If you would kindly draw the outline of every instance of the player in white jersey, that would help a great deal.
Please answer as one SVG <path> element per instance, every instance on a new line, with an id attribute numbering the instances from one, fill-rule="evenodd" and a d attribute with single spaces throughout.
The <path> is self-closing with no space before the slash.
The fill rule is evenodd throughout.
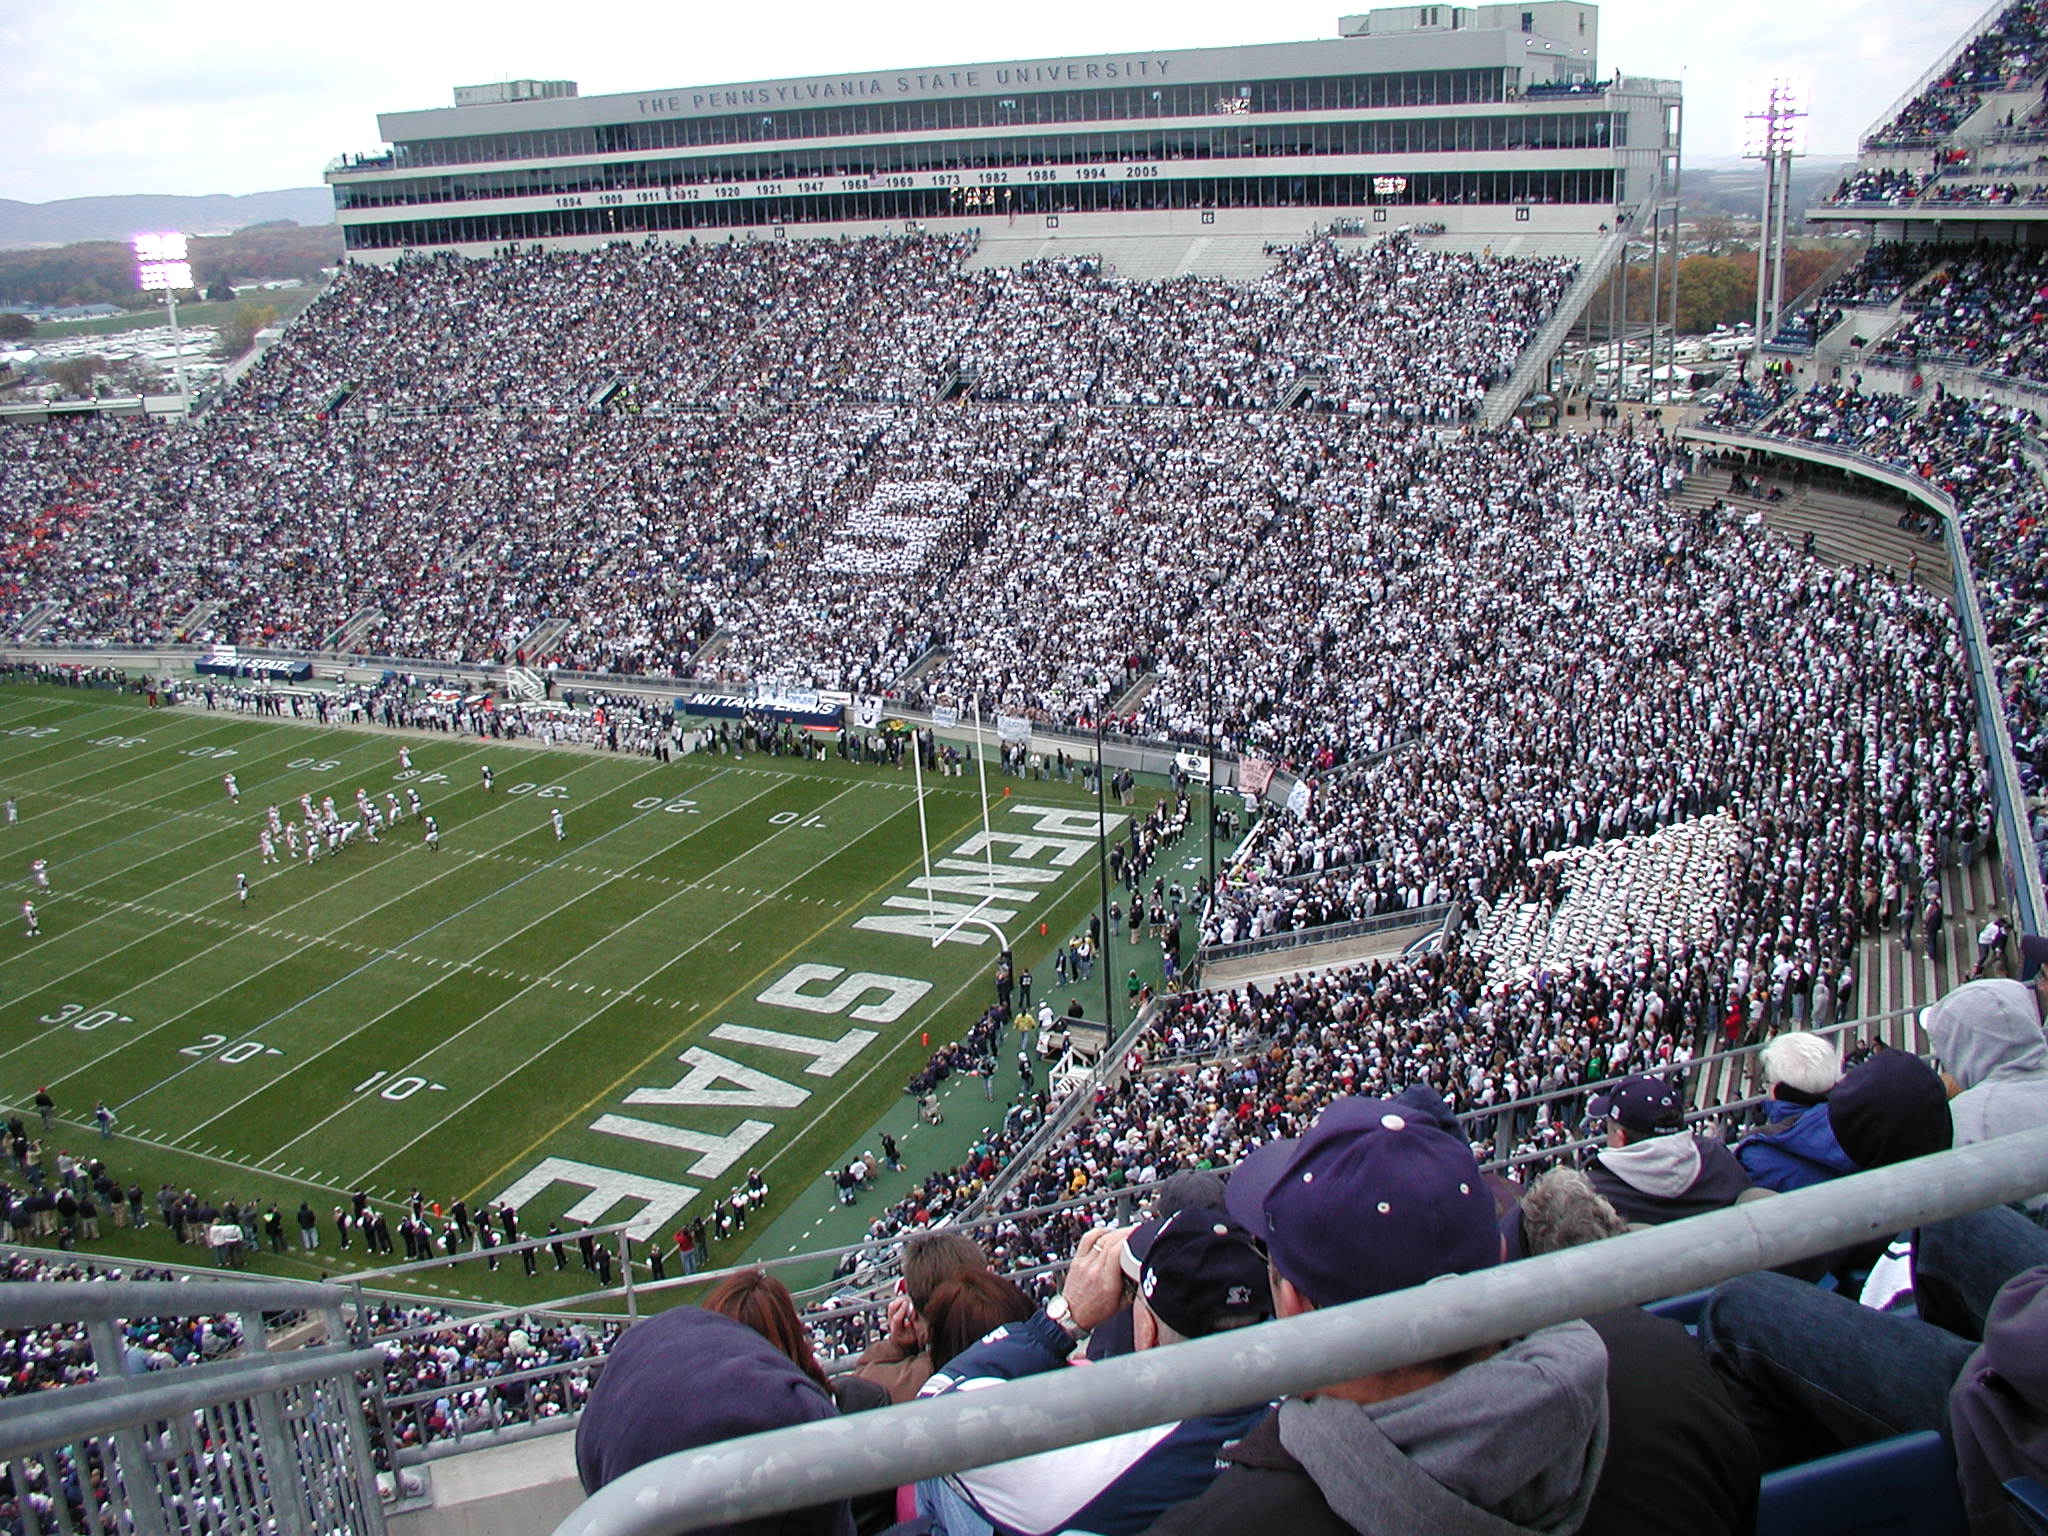
<path id="1" fill-rule="evenodd" d="M 410 771 L 412 766 L 408 747 L 400 744 L 397 755 L 400 771 Z"/>
<path id="2" fill-rule="evenodd" d="M 282 822 L 278 806 L 272 803 L 267 810 L 267 819 L 269 828 L 273 835 L 281 833 Z"/>
<path id="3" fill-rule="evenodd" d="M 565 836 L 563 812 L 558 808 L 552 808 L 551 815 L 555 840 L 559 841 L 564 840 Z"/>
<path id="4" fill-rule="evenodd" d="M 365 808 L 364 824 L 368 840 L 372 843 L 376 843 L 380 840 L 378 834 L 382 825 L 382 816 L 373 802 Z"/>
<path id="5" fill-rule="evenodd" d="M 389 808 L 387 820 L 394 825 L 403 819 L 403 811 L 400 800 L 394 791 L 386 791 L 384 796 Z"/>
<path id="6" fill-rule="evenodd" d="M 233 803 L 239 803 L 240 792 L 235 773 L 225 773 L 223 781 L 227 795 Z"/>
<path id="7" fill-rule="evenodd" d="M 262 863 L 273 864 L 279 862 L 273 835 L 268 829 L 259 832 L 259 845 Z"/>
<path id="8" fill-rule="evenodd" d="M 47 869 L 47 861 L 39 857 L 32 862 L 31 869 L 37 888 L 47 890 L 50 884 Z"/>
<path id="9" fill-rule="evenodd" d="M 331 794 L 323 796 L 321 804 L 321 818 L 323 822 L 332 822 L 336 817 L 336 808 Z"/>
<path id="10" fill-rule="evenodd" d="M 409 787 L 407 791 L 407 799 L 412 814 L 417 817 L 423 813 L 423 803 L 417 791 Z"/>
<path id="11" fill-rule="evenodd" d="M 290 853 L 295 860 L 301 857 L 301 847 L 300 828 L 297 822 L 287 823 L 285 830 L 285 840 Z"/>
<path id="12" fill-rule="evenodd" d="M 424 843 L 431 850 L 438 851 L 440 846 L 440 831 L 436 820 L 433 816 L 429 815 L 424 818 Z"/>
<path id="13" fill-rule="evenodd" d="M 310 824 L 314 819 L 314 809 L 310 793 L 302 793 L 300 800 L 304 820 Z"/>
<path id="14" fill-rule="evenodd" d="M 18 823 L 19 815 L 17 800 L 9 796 L 4 803 L 4 817 L 6 825 L 12 826 Z"/>
<path id="15" fill-rule="evenodd" d="M 26 928 L 26 937 L 38 936 L 40 932 L 39 920 L 35 906 L 32 900 L 25 900 L 22 907 Z"/>
<path id="16" fill-rule="evenodd" d="M 248 899 L 250 888 L 246 873 L 238 872 L 235 877 L 237 898 L 240 905 L 245 906 Z"/>

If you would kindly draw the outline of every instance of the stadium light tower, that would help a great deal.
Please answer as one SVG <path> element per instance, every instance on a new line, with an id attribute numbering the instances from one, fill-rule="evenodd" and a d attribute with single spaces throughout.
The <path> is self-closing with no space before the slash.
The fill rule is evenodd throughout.
<path id="1" fill-rule="evenodd" d="M 1806 133 L 1811 93 L 1805 78 L 1773 75 L 1750 80 L 1744 90 L 1744 157 L 1763 161 L 1765 190 L 1759 240 L 1753 359 L 1761 366 L 1761 347 L 1776 328 L 1782 310 L 1791 159 L 1806 154 Z"/>
<path id="2" fill-rule="evenodd" d="M 174 346 L 174 368 L 182 414 L 189 414 L 190 400 L 183 358 L 182 333 L 178 324 L 175 301 L 176 290 L 193 287 L 193 277 L 188 258 L 188 240 L 182 232 L 137 234 L 131 241 L 137 264 L 138 287 L 144 291 L 163 291 L 167 305 Z"/>

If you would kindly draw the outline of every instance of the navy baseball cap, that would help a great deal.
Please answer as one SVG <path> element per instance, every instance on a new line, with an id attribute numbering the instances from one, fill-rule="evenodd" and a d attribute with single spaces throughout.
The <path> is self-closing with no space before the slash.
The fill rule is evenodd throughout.
<path id="1" fill-rule="evenodd" d="M 1144 1223 L 1130 1233 L 1122 1255 L 1123 1270 L 1158 1319 L 1187 1339 L 1201 1337 L 1220 1330 L 1270 1319 L 1274 1314 L 1265 1259 L 1246 1232 L 1220 1210 L 1191 1207 Z"/>
<path id="2" fill-rule="evenodd" d="M 1260 1146 L 1241 1163 L 1226 1187 L 1229 1213 L 1264 1246 L 1274 1269 L 1319 1306 L 1331 1306 L 1417 1286 L 1440 1276 L 1486 1269 L 1501 1261 L 1501 1243 L 1493 1199 L 1464 1138 L 1443 1129 L 1424 1108 L 1395 1101 L 1349 1097 L 1329 1106 L 1302 1138 Z"/>
<path id="3" fill-rule="evenodd" d="M 1612 1119 L 1628 1130 L 1645 1134 L 1678 1128 L 1682 1118 L 1682 1103 L 1678 1085 L 1668 1079 L 1643 1075 L 1633 1075 L 1623 1079 L 1605 1094 L 1593 1096 L 1588 1105 L 1588 1117 L 1594 1120 Z"/>

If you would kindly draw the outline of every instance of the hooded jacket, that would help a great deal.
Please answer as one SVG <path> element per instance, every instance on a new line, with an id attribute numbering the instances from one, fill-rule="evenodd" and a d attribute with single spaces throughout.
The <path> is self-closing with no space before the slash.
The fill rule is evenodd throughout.
<path id="1" fill-rule="evenodd" d="M 1605 1347 L 1590 1326 L 1577 1322 L 1539 1331 L 1432 1385 L 1384 1402 L 1363 1405 L 1329 1395 L 1286 1400 L 1239 1444 L 1223 1451 L 1226 1470 L 1202 1497 L 1173 1510 L 1153 1529 L 1156 1536 L 1284 1530 L 1291 1536 L 1351 1531 L 1370 1536 L 1428 1532 L 1433 1536 L 1502 1536 L 1575 1531 L 1589 1509 L 1608 1442 Z"/>
<path id="2" fill-rule="evenodd" d="M 2048 1265 L 2019 1272 L 1999 1290 L 1985 1322 L 1983 1345 L 1969 1358 L 1950 1393 L 1950 1411 L 1959 1480 L 1973 1529 L 1998 1529 L 1993 1522 L 2007 1510 L 2003 1483 L 2017 1477 L 2048 1478 Z"/>
<path id="3" fill-rule="evenodd" d="M 1753 1185 L 1781 1193 L 1818 1184 L 1859 1170 L 1836 1139 L 1827 1102 L 1807 1106 L 1771 1098 L 1765 1105 L 1766 1127 L 1741 1139 L 1732 1150 Z"/>
<path id="4" fill-rule="evenodd" d="M 1626 1221 L 1653 1225 L 1727 1207 L 1753 1186 L 1732 1153 L 1720 1141 L 1689 1134 L 1655 1136 L 1623 1146 L 1603 1148 L 1586 1168 L 1588 1179 Z"/>
<path id="5" fill-rule="evenodd" d="M 1950 1103 L 1957 1145 L 1972 1144 L 2048 1124 L 2048 1044 L 2031 990 L 2019 982 L 1986 979 L 1957 989 L 1926 1010 L 1923 1019 L 1936 1056 L 1964 1091 Z M 2030 1210 L 2048 1206 L 2048 1194 L 2027 1202 Z"/>
<path id="6" fill-rule="evenodd" d="M 575 1431 L 575 1457 L 584 1492 L 593 1493 L 638 1466 L 672 1453 L 757 1432 L 838 1416 L 830 1395 L 757 1332 L 729 1318 L 692 1307 L 677 1307 L 631 1326 L 616 1341 Z M 853 1536 L 854 1523 L 846 1500 L 705 1528 L 727 1536 Z"/>

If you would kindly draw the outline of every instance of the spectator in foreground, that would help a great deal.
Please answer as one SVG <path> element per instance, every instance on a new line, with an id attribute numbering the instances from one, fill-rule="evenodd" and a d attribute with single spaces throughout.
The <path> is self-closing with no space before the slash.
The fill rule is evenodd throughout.
<path id="1" fill-rule="evenodd" d="M 1608 1145 L 1597 1152 L 1586 1170 L 1593 1186 L 1629 1222 L 1653 1225 L 1732 1205 L 1753 1187 L 1731 1152 L 1718 1140 L 1685 1131 L 1680 1090 L 1672 1080 L 1644 1075 L 1627 1076 L 1608 1093 L 1594 1097 L 1588 1108 L 1592 1119 L 1607 1122 Z"/>
<path id="2" fill-rule="evenodd" d="M 998 1329 L 931 1377 L 923 1396 L 969 1391 L 1063 1367 L 1083 1335 L 1109 1319 L 1123 1304 L 1126 1281 L 1135 1286 L 1133 1342 L 1139 1352 L 1266 1321 L 1273 1314 L 1265 1263 L 1249 1238 L 1220 1211 L 1188 1209 L 1132 1229 L 1097 1228 L 1083 1235 L 1061 1293 L 1021 1322 Z M 1000 1536 L 1040 1536 L 1073 1528 L 1101 1536 L 1138 1536 L 1168 1509 L 1196 1496 L 1215 1478 L 1218 1451 L 1244 1437 L 1272 1406 L 1262 1401 L 1233 1410 L 1153 1427 L 958 1474 L 944 1481 Z M 959 1536 L 960 1526 L 947 1522 L 934 1527 L 946 1536 Z"/>
<path id="3" fill-rule="evenodd" d="M 1737 1142 L 1733 1153 L 1754 1186 L 1782 1192 L 1823 1182 L 1856 1170 L 1834 1134 L 1827 1100 L 1842 1076 L 1841 1054 L 1832 1042 L 1819 1035 L 1796 1030 L 1774 1037 L 1759 1053 L 1769 1095 L 1763 1108 L 1767 1126 Z"/>
<path id="4" fill-rule="evenodd" d="M 701 1304 L 704 1309 L 741 1322 L 763 1336 L 810 1378 L 831 1393 L 842 1414 L 888 1405 L 887 1391 L 878 1384 L 850 1374 L 829 1379 L 820 1365 L 786 1285 L 762 1269 L 752 1268 L 726 1277 Z"/>
<path id="5" fill-rule="evenodd" d="M 585 1494 L 593 1493 L 638 1466 L 673 1453 L 771 1429 L 837 1417 L 829 1392 L 760 1334 L 729 1317 L 691 1307 L 678 1307 L 629 1327 L 613 1347 L 576 1429 L 576 1466 Z M 729 1536 L 852 1536 L 854 1525 L 845 1500 L 785 1513 L 704 1528 Z"/>
<path id="6" fill-rule="evenodd" d="M 1968 1145 L 2048 1124 L 2048 1040 L 2042 1032 L 2042 992 L 2013 980 L 1989 979 L 1968 982 L 1942 997 L 1921 1015 L 1930 1043 L 1956 1093 L 1950 1104 L 1957 1145 Z M 2048 1191 L 2025 1203 L 2037 1220 L 2048 1220 Z"/>
<path id="7" fill-rule="evenodd" d="M 922 1314 L 929 1340 L 927 1352 L 934 1372 L 943 1371 L 948 1363 L 998 1328 L 1027 1319 L 1036 1309 L 1030 1298 L 1012 1281 L 986 1270 L 968 1270 L 940 1285 Z"/>
<path id="8" fill-rule="evenodd" d="M 888 1334 L 862 1354 L 852 1374 L 883 1386 L 894 1404 L 913 1400 L 934 1370 L 929 1352 L 930 1336 L 924 1315 L 940 1285 L 963 1273 L 989 1270 L 987 1255 L 972 1239 L 952 1231 L 921 1231 L 904 1239 L 902 1262 L 902 1293 L 890 1299 L 887 1309 Z"/>
<path id="9" fill-rule="evenodd" d="M 1227 1468 L 1201 1497 L 1169 1513 L 1154 1529 L 1166 1536 L 1286 1530 L 1289 1536 L 1342 1532 L 1576 1531 L 1587 1514 L 1607 1447 L 1606 1351 L 1589 1325 L 1573 1322 L 1453 1356 L 1337 1383 L 1282 1403 L 1223 1456 Z M 1232 1175 L 1226 1194 L 1231 1213 L 1267 1249 L 1277 1314 L 1287 1318 L 1495 1265 L 1502 1252 L 1495 1207 L 1469 1147 L 1421 1108 L 1394 1101 L 1350 1098 L 1329 1106 L 1301 1139 L 1273 1141 L 1253 1152 Z"/>
<path id="10" fill-rule="evenodd" d="M 1639 1308 L 1625 1308 L 1586 1319 L 1608 1350 L 1609 1450 L 1580 1536 L 1628 1536 L 1653 1529 L 1667 1536 L 1737 1536 L 1754 1530 L 1760 1490 L 1760 1468 L 1753 1440 L 1695 1341 L 1681 1325 Z M 1556 1168 L 1537 1179 L 1523 1199 L 1522 1232 L 1531 1257 L 1623 1234 L 1628 1226 L 1579 1169 Z"/>

